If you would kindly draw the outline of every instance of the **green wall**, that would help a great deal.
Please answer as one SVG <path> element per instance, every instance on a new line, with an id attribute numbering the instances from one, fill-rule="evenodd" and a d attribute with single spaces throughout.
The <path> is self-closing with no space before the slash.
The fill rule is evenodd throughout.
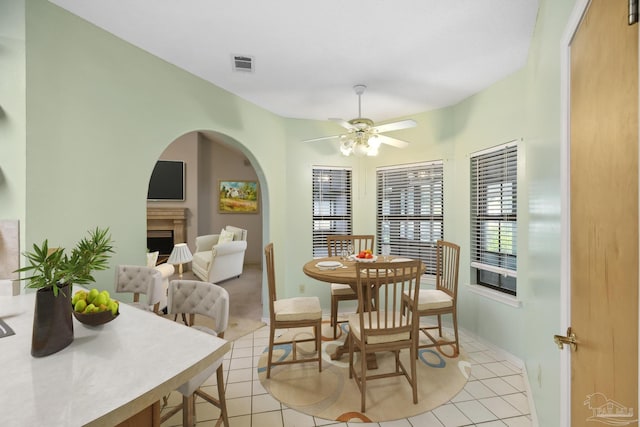
<path id="1" fill-rule="evenodd" d="M 26 125 L 25 90 L 26 85 L 25 64 L 25 0 L 20 0 L 0 1 L 0 219 L 17 219 L 24 223 L 25 215 L 24 197 L 26 186 L 25 167 Z"/>
<path id="2" fill-rule="evenodd" d="M 229 144 L 243 151 L 257 170 L 263 193 L 263 245 L 272 240 L 276 248 L 277 277 L 281 296 L 297 295 L 300 284 L 305 284 L 305 295 L 318 295 L 328 312 L 328 285 L 312 281 L 302 274 L 301 265 L 311 257 L 311 167 L 315 165 L 353 166 L 354 174 L 354 233 L 375 231 L 375 170 L 379 166 L 443 159 L 445 167 L 445 238 L 462 244 L 460 313 L 461 327 L 526 361 L 540 425 L 553 426 L 559 423 L 559 355 L 549 339 L 559 327 L 560 174 L 559 155 L 560 138 L 559 41 L 574 0 L 541 0 L 537 26 L 526 66 L 485 90 L 450 108 L 413 115 L 419 126 L 393 134 L 412 143 L 404 150 L 383 146 L 379 158 L 341 158 L 336 144 L 323 142 L 306 144 L 299 141 L 341 131 L 333 123 L 280 118 L 134 47 L 43 0 L 26 0 L 26 50 L 17 29 L 17 42 L 10 59 L 0 56 L 0 66 L 13 68 L 24 79 L 20 64 L 26 53 L 26 98 L 20 96 L 20 90 L 12 88 L 9 104 L 18 111 L 26 99 L 26 117 L 0 117 L 0 137 L 6 134 L 15 146 L 9 150 L 0 143 L 0 154 L 8 153 L 16 163 L 8 169 L 0 162 L 0 169 L 8 175 L 0 189 L 0 213 L 24 218 L 27 244 L 48 238 L 54 245 L 71 246 L 89 229 L 98 225 L 111 227 L 117 252 L 112 264 L 143 263 L 146 244 L 146 186 L 154 163 L 167 145 L 184 133 L 200 130 L 217 132 Z M 518 284 L 522 308 L 514 308 L 469 292 L 466 287 L 470 280 L 468 241 L 469 153 L 521 137 L 519 205 Z M 113 270 L 98 276 L 100 287 L 113 288 Z M 6 43 L 6 35 L 0 31 L 1 42 Z"/>
<path id="3" fill-rule="evenodd" d="M 153 165 L 167 145 L 183 134 L 196 130 L 211 130 L 225 134 L 229 143 L 242 149 L 268 184 L 262 187 L 271 201 L 283 207 L 285 201 L 284 171 L 279 160 L 284 157 L 282 120 L 273 115 L 122 41 L 46 1 L 27 0 L 27 67 L 28 71 L 27 110 L 27 145 L 26 235 L 29 243 L 46 238 L 58 245 L 71 246 L 85 231 L 97 225 L 110 227 L 115 240 L 117 253 L 111 265 L 143 262 L 146 248 L 146 194 L 148 181 Z M 267 215 L 266 235 L 276 239 L 282 231 L 283 217 Z M 112 272 L 105 272 L 102 281 L 104 286 L 112 285 Z"/>

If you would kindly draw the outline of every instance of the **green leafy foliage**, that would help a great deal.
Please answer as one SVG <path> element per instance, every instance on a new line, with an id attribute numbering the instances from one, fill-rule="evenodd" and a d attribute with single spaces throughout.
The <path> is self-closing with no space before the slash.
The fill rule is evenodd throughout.
<path id="1" fill-rule="evenodd" d="M 40 246 L 33 244 L 33 251 L 23 253 L 30 265 L 17 270 L 15 272 L 27 272 L 31 274 L 21 279 L 29 281 L 25 287 L 38 289 L 51 287 L 56 297 L 60 287 L 69 284 L 86 284 L 96 282 L 91 272 L 107 269 L 109 260 L 113 251 L 112 240 L 108 229 L 97 228 L 89 232 L 89 236 L 82 238 L 72 250 L 70 255 L 66 254 L 64 248 L 49 248 L 47 239 Z"/>

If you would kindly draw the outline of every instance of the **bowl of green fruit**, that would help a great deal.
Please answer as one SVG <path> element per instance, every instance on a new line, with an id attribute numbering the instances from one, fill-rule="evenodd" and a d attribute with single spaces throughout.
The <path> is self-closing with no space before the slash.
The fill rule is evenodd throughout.
<path id="1" fill-rule="evenodd" d="M 119 302 L 110 298 L 109 292 L 105 290 L 101 291 L 94 288 L 88 291 L 84 290 L 79 290 L 75 292 L 72 298 L 73 314 L 76 319 L 82 323 L 92 326 L 102 325 L 116 318 L 119 314 Z"/>

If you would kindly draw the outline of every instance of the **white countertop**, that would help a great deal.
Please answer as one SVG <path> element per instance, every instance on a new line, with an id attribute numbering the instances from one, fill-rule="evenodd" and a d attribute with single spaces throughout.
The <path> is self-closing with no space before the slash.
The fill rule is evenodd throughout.
<path id="1" fill-rule="evenodd" d="M 122 303 L 119 316 L 109 323 L 96 327 L 85 326 L 74 319 L 74 342 L 59 352 L 40 358 L 35 358 L 30 355 L 35 293 L 0 298 L 0 317 L 15 331 L 15 335 L 0 338 L 0 426 L 112 426 L 128 418 L 157 401 L 222 356 L 231 348 L 229 342 Z"/>

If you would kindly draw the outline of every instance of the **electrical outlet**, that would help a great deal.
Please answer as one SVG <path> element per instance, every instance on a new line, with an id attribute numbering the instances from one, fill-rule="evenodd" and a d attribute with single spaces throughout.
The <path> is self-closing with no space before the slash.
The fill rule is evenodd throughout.
<path id="1" fill-rule="evenodd" d="M 301 294 L 305 293 L 305 286 L 304 284 L 300 284 L 299 287 L 299 293 Z"/>

